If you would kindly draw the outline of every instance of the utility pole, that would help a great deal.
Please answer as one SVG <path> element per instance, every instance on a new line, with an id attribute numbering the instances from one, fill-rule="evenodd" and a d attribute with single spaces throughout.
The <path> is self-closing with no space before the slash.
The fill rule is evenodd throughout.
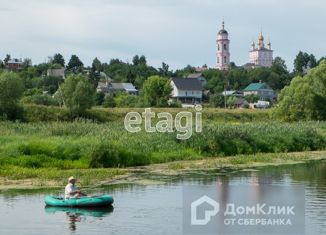
<path id="1" fill-rule="evenodd" d="M 226 91 L 226 84 L 224 84 L 224 98 L 225 110 L 227 108 L 227 104 Z"/>
<path id="2" fill-rule="evenodd" d="M 224 105 L 226 110 L 227 108 L 227 96 L 226 92 L 229 86 L 230 86 L 229 81 L 226 81 L 224 84 Z"/>

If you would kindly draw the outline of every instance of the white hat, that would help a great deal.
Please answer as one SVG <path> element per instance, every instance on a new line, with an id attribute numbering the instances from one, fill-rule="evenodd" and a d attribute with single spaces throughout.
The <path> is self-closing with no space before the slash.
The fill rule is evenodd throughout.
<path id="1" fill-rule="evenodd" d="M 70 178 L 69 176 L 68 182 L 71 182 L 72 180 L 76 180 L 75 179 L 72 175 Z"/>

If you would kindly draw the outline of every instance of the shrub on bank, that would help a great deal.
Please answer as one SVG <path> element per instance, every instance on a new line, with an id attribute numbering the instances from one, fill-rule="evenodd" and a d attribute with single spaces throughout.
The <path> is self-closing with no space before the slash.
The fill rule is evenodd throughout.
<path id="1" fill-rule="evenodd" d="M 94 149 L 91 153 L 90 158 L 90 162 L 89 166 L 92 168 L 96 168 L 119 167 L 138 166 L 143 165 L 150 164 L 150 160 L 148 156 L 135 153 L 129 150 L 130 151 L 123 150 L 112 144 L 106 143 L 102 143 Z"/>
<path id="2" fill-rule="evenodd" d="M 216 156 L 221 155 L 228 156 L 240 154 L 273 153 L 287 152 L 304 151 L 323 149 L 326 149 L 326 138 L 315 128 L 311 126 L 302 124 L 280 124 L 274 123 L 266 124 L 262 124 L 222 125 L 205 127 L 202 133 L 196 134 L 185 144 L 205 154 Z"/>

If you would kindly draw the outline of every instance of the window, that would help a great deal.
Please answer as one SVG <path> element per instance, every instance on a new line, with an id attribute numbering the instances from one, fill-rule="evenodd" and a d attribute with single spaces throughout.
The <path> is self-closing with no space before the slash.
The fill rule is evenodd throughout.
<path id="1" fill-rule="evenodd" d="M 219 61 L 219 57 L 217 57 L 217 63 L 221 63 Z"/>
<path id="2" fill-rule="evenodd" d="M 225 55 L 224 58 L 224 63 L 227 63 L 227 59 Z"/>
<path id="3" fill-rule="evenodd" d="M 218 51 L 220 51 L 220 45 L 218 43 Z"/>
<path id="4" fill-rule="evenodd" d="M 227 46 L 228 45 L 224 44 L 224 50 L 227 50 Z"/>

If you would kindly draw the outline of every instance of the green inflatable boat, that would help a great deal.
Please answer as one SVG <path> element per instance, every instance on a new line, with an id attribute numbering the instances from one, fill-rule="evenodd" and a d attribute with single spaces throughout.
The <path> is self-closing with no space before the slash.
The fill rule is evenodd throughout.
<path id="1" fill-rule="evenodd" d="M 47 206 L 62 207 L 103 207 L 110 206 L 112 205 L 114 201 L 112 196 L 108 195 L 105 195 L 101 196 L 88 197 L 73 198 L 66 200 L 63 198 L 52 196 L 46 196 L 44 201 Z"/>

